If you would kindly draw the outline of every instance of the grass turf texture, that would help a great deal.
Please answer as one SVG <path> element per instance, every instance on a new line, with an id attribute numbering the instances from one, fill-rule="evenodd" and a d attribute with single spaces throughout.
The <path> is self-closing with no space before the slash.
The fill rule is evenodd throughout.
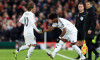
<path id="1" fill-rule="evenodd" d="M 64 58 L 60 56 L 56 55 L 54 59 L 52 59 L 48 56 L 44 50 L 34 50 L 34 52 L 32 54 L 30 58 L 32 59 L 30 60 L 70 60 L 65 58 Z M 0 60 L 15 60 L 14 58 L 13 51 L 15 51 L 15 49 L 0 49 Z M 64 50 L 60 50 L 58 53 L 66 56 L 72 58 L 76 58 L 77 57 L 77 53 L 74 51 Z M 18 53 L 18 59 L 17 60 L 25 60 L 27 53 L 28 50 L 23 50 L 25 51 L 20 51 L 22 52 Z M 92 58 L 94 60 L 95 55 L 93 53 Z M 100 56 L 99 58 L 96 60 L 100 60 Z M 100 51 L 99 50 L 99 52 L 100 52 Z"/>

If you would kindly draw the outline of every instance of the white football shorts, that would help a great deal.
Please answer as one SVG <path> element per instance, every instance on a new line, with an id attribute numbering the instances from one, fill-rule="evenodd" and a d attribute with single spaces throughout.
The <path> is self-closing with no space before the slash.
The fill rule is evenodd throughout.
<path id="1" fill-rule="evenodd" d="M 77 41 L 77 32 L 71 32 L 70 34 L 66 34 L 61 38 L 68 39 L 66 40 L 72 43 L 78 42 Z"/>
<path id="2" fill-rule="evenodd" d="M 32 35 L 27 35 L 29 36 L 24 36 L 25 42 L 26 45 L 35 44 L 36 44 L 36 37 Z"/>

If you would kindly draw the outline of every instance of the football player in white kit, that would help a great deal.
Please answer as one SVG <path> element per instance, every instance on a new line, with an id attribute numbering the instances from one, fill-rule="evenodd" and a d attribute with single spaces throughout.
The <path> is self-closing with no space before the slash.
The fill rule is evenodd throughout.
<path id="1" fill-rule="evenodd" d="M 53 30 L 57 27 L 61 29 L 62 31 L 62 32 L 58 39 L 59 41 L 59 42 L 55 49 L 54 48 L 54 52 L 51 53 L 47 52 L 48 55 L 52 58 L 54 58 L 57 53 L 61 48 L 63 43 L 67 41 L 70 41 L 72 45 L 72 47 L 80 56 L 80 60 L 85 60 L 86 59 L 84 55 L 82 54 L 80 49 L 79 48 L 76 44 L 77 40 L 77 30 L 75 26 L 70 22 L 67 20 L 63 18 L 59 18 L 56 13 L 52 13 L 49 15 L 49 19 L 51 19 L 53 23 L 52 25 L 53 26 L 48 29 L 45 29 L 44 32 L 48 32 Z"/>
<path id="2" fill-rule="evenodd" d="M 36 45 L 36 41 L 33 30 L 34 28 L 39 34 L 43 32 L 42 31 L 37 29 L 36 25 L 35 24 L 36 20 L 35 22 L 35 15 L 34 14 L 36 10 L 36 7 L 34 3 L 33 2 L 29 2 L 27 6 L 27 10 L 29 11 L 24 12 L 24 13 L 20 19 L 19 22 L 23 24 L 24 24 L 24 36 L 26 45 L 21 46 L 19 49 L 12 53 L 16 54 L 15 55 L 15 58 L 17 58 L 17 53 L 21 51 L 21 50 L 28 49 L 29 47 L 28 53 L 26 59 L 27 60 L 31 60 L 29 58 L 33 51 Z"/>

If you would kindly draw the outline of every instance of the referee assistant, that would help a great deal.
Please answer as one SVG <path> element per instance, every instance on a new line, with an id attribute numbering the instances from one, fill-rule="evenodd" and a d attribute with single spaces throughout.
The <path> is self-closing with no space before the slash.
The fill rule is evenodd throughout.
<path id="1" fill-rule="evenodd" d="M 83 29 L 85 17 L 86 16 L 86 12 L 84 12 L 84 5 L 81 1 L 78 5 L 78 8 L 79 12 L 76 17 L 76 24 L 75 25 L 78 30 L 77 40 L 78 38 L 77 44 L 80 49 L 81 49 L 82 45 L 83 45 L 84 35 L 84 29 Z M 79 59 L 80 58 L 79 54 L 77 58 L 74 59 Z"/>

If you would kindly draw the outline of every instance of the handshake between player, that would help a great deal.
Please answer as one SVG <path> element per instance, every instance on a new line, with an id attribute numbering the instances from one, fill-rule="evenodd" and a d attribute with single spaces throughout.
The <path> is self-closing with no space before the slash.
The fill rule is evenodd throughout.
<path id="1" fill-rule="evenodd" d="M 42 30 L 39 30 L 38 33 L 41 34 L 43 33 Z"/>

